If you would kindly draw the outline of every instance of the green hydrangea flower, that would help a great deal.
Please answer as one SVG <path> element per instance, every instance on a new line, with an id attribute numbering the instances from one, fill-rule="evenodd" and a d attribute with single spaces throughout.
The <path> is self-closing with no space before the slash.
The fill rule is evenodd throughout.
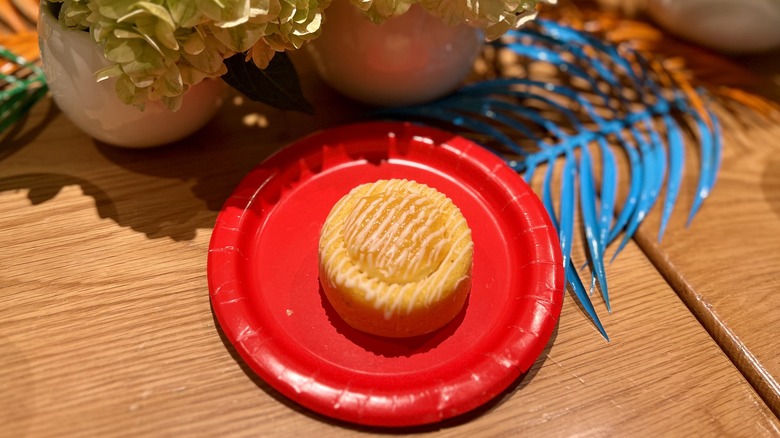
<path id="1" fill-rule="evenodd" d="M 496 39 L 511 29 L 516 29 L 537 16 L 536 8 L 538 3 L 556 4 L 558 0 L 351 0 L 352 4 L 365 12 L 369 18 L 376 22 L 404 13 L 414 3 L 418 3 L 431 14 L 452 25 L 464 24 L 483 29 L 488 39 Z"/>
<path id="2" fill-rule="evenodd" d="M 402 14 L 406 12 L 417 0 L 351 0 L 352 4 L 364 12 L 368 18 L 375 22 L 379 23 L 388 18 Z"/>
<path id="3" fill-rule="evenodd" d="M 329 0 L 52 0 L 62 4 L 59 16 L 60 23 L 66 27 L 89 30 L 93 39 L 102 47 L 106 58 L 113 65 L 95 73 L 98 80 L 116 78 L 116 92 L 123 102 L 141 107 L 149 100 L 161 101 L 172 110 L 179 109 L 181 97 L 188 88 L 206 78 L 222 76 L 226 71 L 224 60 L 237 53 L 246 52 L 262 68 L 268 65 L 274 53 L 299 48 L 306 42 L 318 36 L 323 19 L 323 9 L 329 5 Z"/>
<path id="4" fill-rule="evenodd" d="M 275 53 L 297 49 L 319 36 L 325 17 L 324 11 L 332 0 L 49 0 L 60 5 L 59 21 L 63 26 L 89 31 L 112 65 L 96 73 L 98 81 L 116 77 L 116 92 L 123 102 L 141 107 L 149 100 L 162 102 L 173 111 L 181 106 L 181 96 L 192 86 L 207 78 L 223 76 L 226 72 L 224 59 L 243 52 L 261 68 L 267 67 Z M 463 23 L 484 29 L 487 37 L 493 39 L 535 17 L 537 2 L 555 3 L 557 0 L 350 0 L 353 4 L 376 22 L 405 13 L 414 2 L 451 25 Z"/>

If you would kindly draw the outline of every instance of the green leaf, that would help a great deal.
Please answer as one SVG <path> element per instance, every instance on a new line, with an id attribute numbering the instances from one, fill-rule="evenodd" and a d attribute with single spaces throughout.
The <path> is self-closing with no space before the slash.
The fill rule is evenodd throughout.
<path id="1" fill-rule="evenodd" d="M 286 54 L 282 52 L 275 55 L 270 62 L 267 68 L 263 70 L 259 69 L 253 62 L 246 62 L 246 54 L 239 53 L 225 60 L 228 72 L 222 76 L 223 80 L 252 100 L 264 103 L 282 110 L 294 110 L 314 115 L 314 109 L 303 95 L 297 74 L 293 65 Z"/>

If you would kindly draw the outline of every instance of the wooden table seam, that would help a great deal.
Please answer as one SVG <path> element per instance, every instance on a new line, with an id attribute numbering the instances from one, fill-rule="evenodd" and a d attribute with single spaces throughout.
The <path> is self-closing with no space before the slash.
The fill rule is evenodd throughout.
<path id="1" fill-rule="evenodd" d="M 702 295 L 697 293 L 681 271 L 676 268 L 674 264 L 649 233 L 639 230 L 635 235 L 633 240 L 690 311 L 728 358 L 770 409 L 774 415 L 780 419 L 780 384 L 762 365 L 750 350 L 728 326 L 709 302 Z"/>

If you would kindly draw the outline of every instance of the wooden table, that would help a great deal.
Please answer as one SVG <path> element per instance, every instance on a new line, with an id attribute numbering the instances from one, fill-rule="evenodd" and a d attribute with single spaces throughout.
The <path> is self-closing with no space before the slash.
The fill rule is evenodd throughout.
<path id="1" fill-rule="evenodd" d="M 358 436 L 399 432 L 339 423 L 305 410 L 276 392 L 250 371 L 221 332 L 210 309 L 206 273 L 209 238 L 220 207 L 243 176 L 271 152 L 311 131 L 359 119 L 364 109 L 328 90 L 306 65 L 302 73 L 306 93 L 320 111 L 317 118 L 273 110 L 261 105 L 229 100 L 219 115 L 196 136 L 163 148 L 140 151 L 119 149 L 93 141 L 72 125 L 48 100 L 38 105 L 25 123 L 0 142 L 0 300 L 0 436 Z M 455 420 L 400 432 L 435 436 L 780 436 L 780 422 L 769 406 L 777 407 L 771 382 L 780 374 L 777 299 L 779 196 L 777 148 L 778 124 L 744 118 L 727 122 L 726 155 L 718 188 L 690 230 L 675 222 L 661 247 L 651 243 L 652 220 L 609 269 L 614 313 L 603 318 L 613 340 L 604 342 L 569 294 L 557 330 L 530 371 L 484 407 Z M 242 124 L 247 114 L 261 114 L 269 121 L 266 128 Z M 598 313 L 606 315 L 603 303 L 596 302 Z"/>
<path id="2" fill-rule="evenodd" d="M 780 331 L 780 297 L 777 293 L 780 288 L 780 155 L 780 119 L 777 115 L 772 119 L 755 119 L 748 114 L 720 109 L 718 116 L 723 124 L 724 142 L 724 156 L 719 178 L 711 197 L 691 228 L 685 229 L 682 214 L 660 246 L 654 233 L 658 226 L 658 217 L 654 216 L 645 224 L 636 239 L 639 245 L 693 313 L 776 414 L 780 414 L 780 341 L 776 338 Z M 780 96 L 780 51 L 766 56 L 760 62 L 762 68 L 775 67 L 770 71 L 777 83 L 764 89 L 768 96 Z"/>

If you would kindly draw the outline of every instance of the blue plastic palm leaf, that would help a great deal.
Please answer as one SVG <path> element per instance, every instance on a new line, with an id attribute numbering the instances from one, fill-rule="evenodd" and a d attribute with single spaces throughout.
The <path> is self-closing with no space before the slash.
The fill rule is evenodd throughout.
<path id="1" fill-rule="evenodd" d="M 601 154 L 603 171 L 602 172 L 602 181 L 600 193 L 600 197 L 601 201 L 599 213 L 599 240 L 600 254 L 603 257 L 609 242 L 610 229 L 614 219 L 615 207 L 618 185 L 618 171 L 617 162 L 614 153 L 607 143 L 606 139 L 602 137 L 598 139 L 598 143 Z"/>
<path id="2" fill-rule="evenodd" d="M 642 173 L 641 190 L 639 190 L 638 198 L 636 202 L 636 210 L 630 213 L 628 223 L 624 230 L 620 229 L 613 230 L 615 237 L 622 231 L 624 231 L 623 238 L 613 256 L 613 260 L 617 256 L 627 243 L 633 236 L 639 225 L 644 219 L 656 201 L 665 171 L 665 161 L 661 161 L 657 151 L 663 147 L 653 147 L 646 140 L 636 127 L 630 127 L 634 139 L 638 141 L 641 159 Z"/>
<path id="3" fill-rule="evenodd" d="M 586 312 L 603 336 L 608 339 L 605 329 L 599 319 L 586 290 L 570 258 L 570 251 L 569 244 L 573 233 L 574 197 L 570 187 L 574 184 L 575 172 L 571 155 L 567 153 L 566 168 L 564 174 L 561 198 L 563 202 L 560 216 L 556 215 L 552 193 L 552 179 L 554 172 L 554 167 L 551 162 L 545 173 L 543 188 L 542 201 L 546 209 L 550 214 L 551 221 L 558 232 L 563 256 L 563 266 L 565 278 L 572 287 L 574 293 Z"/>
<path id="4" fill-rule="evenodd" d="M 668 114 L 663 114 L 663 123 L 667 131 L 667 138 L 666 143 L 668 147 L 670 164 L 666 190 L 666 196 L 663 209 L 661 223 L 659 227 L 658 242 L 660 243 L 662 237 L 666 229 L 679 194 L 683 176 L 685 159 L 683 143 L 683 138 L 679 127 L 672 117 Z"/>
<path id="5" fill-rule="evenodd" d="M 685 149 L 684 130 L 693 132 L 699 149 L 699 176 L 689 220 L 693 218 L 714 185 L 721 156 L 720 128 L 716 116 L 702 104 L 704 92 L 691 96 L 690 89 L 676 88 L 672 76 L 651 66 L 639 53 L 604 42 L 592 35 L 549 21 L 541 20 L 521 31 L 511 32 L 507 38 L 495 44 L 496 49 L 513 52 L 522 63 L 533 65 L 541 63 L 555 66 L 555 74 L 529 74 L 524 77 L 505 77 L 473 83 L 438 101 L 413 107 L 384 110 L 379 115 L 431 122 L 457 128 L 502 156 L 508 164 L 530 182 L 541 165 L 547 165 L 541 188 L 541 198 L 558 233 L 562 251 L 565 275 L 574 295 L 605 339 L 607 335 L 571 258 L 575 232 L 574 225 L 579 214 L 592 291 L 597 285 L 607 310 L 611 310 L 605 265 L 605 254 L 610 244 L 619 240 L 612 259 L 620 253 L 659 200 L 663 204 L 658 239 L 662 239 L 683 184 Z M 618 155 L 623 155 L 628 168 L 622 174 L 618 170 Z M 626 192 L 622 204 L 617 203 L 619 192 Z M 554 181 L 561 183 L 558 192 L 553 189 Z"/>
<path id="6" fill-rule="evenodd" d="M 695 120 L 701 161 L 700 176 L 696 191 L 696 196 L 688 218 L 688 226 L 691 223 L 694 217 L 701 207 L 704 201 L 709 195 L 715 181 L 720 162 L 721 152 L 720 127 L 717 119 L 712 112 L 708 110 L 706 114 L 707 118 L 714 122 L 708 124 L 705 120 L 704 116 L 694 111 L 690 111 L 691 115 Z"/>
<path id="7" fill-rule="evenodd" d="M 598 197 L 595 191 L 591 157 L 587 146 L 581 147 L 582 155 L 580 161 L 580 202 L 585 232 L 585 240 L 590 257 L 593 262 L 592 270 L 595 274 L 593 278 L 591 289 L 591 294 L 596 281 L 599 283 L 606 306 L 608 311 L 611 311 L 605 271 L 603 263 L 603 248 L 600 241 L 600 229 L 602 225 L 597 212 Z"/>

